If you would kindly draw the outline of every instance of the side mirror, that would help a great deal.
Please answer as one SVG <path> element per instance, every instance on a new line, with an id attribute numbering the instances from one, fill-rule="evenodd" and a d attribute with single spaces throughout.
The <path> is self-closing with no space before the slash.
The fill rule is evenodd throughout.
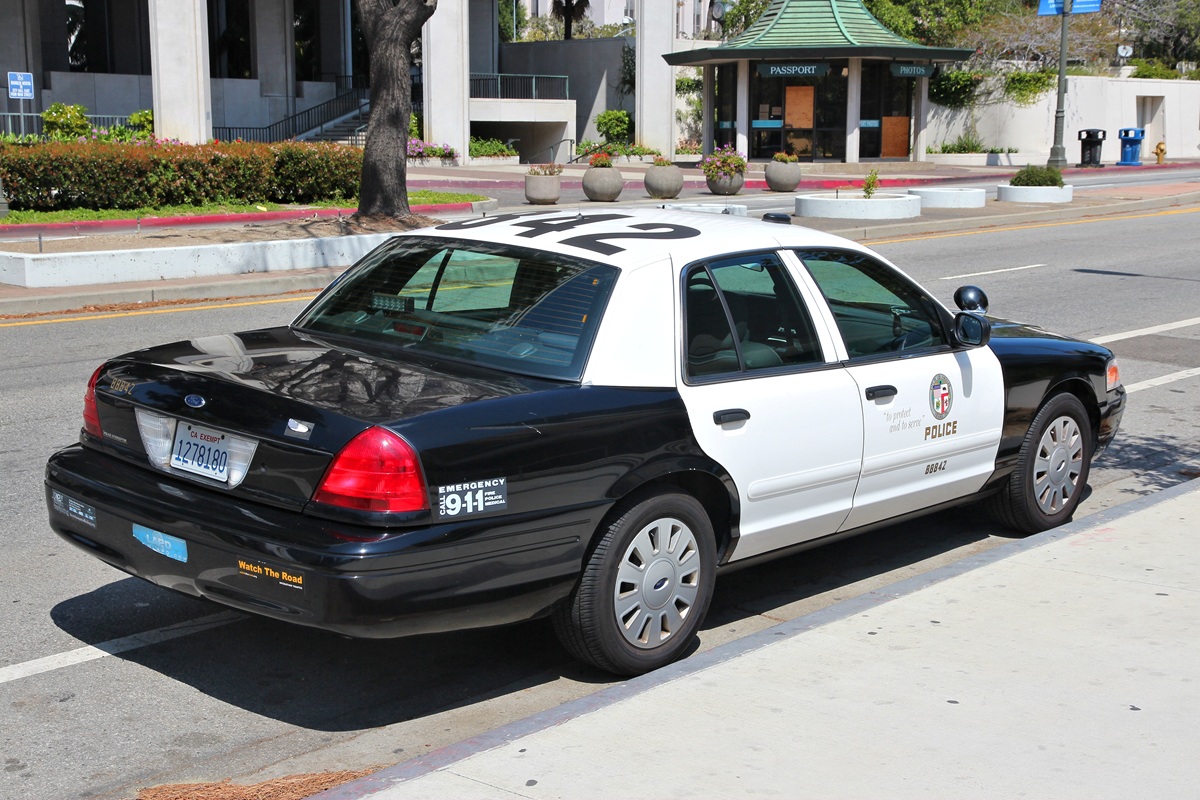
<path id="1" fill-rule="evenodd" d="M 965 285 L 956 290 L 954 294 L 954 302 L 962 311 L 975 312 L 986 315 L 988 308 L 988 299 L 983 290 L 975 286 Z"/>
<path id="2" fill-rule="evenodd" d="M 960 345 L 968 347 L 979 347 L 987 344 L 990 340 L 991 328 L 990 322 L 981 315 L 966 311 L 955 314 L 954 323 L 954 337 Z"/>

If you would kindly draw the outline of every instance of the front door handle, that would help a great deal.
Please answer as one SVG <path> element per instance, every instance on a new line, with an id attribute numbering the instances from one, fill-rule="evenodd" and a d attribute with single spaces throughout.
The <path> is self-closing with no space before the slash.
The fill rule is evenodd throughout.
<path id="1" fill-rule="evenodd" d="M 750 414 L 747 410 L 741 409 L 727 409 L 714 412 L 713 417 L 715 424 L 721 425 L 750 419 Z"/>
<path id="2" fill-rule="evenodd" d="M 896 396 L 899 393 L 895 386 L 888 385 L 870 386 L 865 391 L 865 396 L 868 401 Z"/>

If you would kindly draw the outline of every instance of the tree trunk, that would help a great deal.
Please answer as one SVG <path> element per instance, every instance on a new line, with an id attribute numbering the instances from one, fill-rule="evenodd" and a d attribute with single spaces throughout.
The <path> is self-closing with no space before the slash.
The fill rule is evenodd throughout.
<path id="1" fill-rule="evenodd" d="M 407 138 L 412 105 L 410 68 L 412 43 L 417 38 L 424 23 L 436 10 L 437 0 L 355 0 L 370 59 L 370 88 L 371 114 L 366 134 L 358 211 L 360 215 L 406 216 L 410 214 L 406 181 Z"/>

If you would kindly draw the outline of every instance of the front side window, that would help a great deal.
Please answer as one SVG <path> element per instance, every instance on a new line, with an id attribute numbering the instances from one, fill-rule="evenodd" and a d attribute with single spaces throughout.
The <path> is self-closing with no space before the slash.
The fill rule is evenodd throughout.
<path id="1" fill-rule="evenodd" d="M 614 268 L 584 260 L 507 245 L 418 237 L 403 237 L 373 253 L 295 322 L 297 328 L 385 345 L 416 354 L 454 359 L 531 376 L 578 380 L 617 274 Z"/>
<path id="2" fill-rule="evenodd" d="M 794 287 L 777 255 L 773 253 L 758 253 L 693 266 L 685 274 L 684 297 L 687 372 L 689 377 L 760 371 L 772 368 L 819 363 L 822 357 L 810 316 L 800 302 Z"/>
<path id="3" fill-rule="evenodd" d="M 849 356 L 854 358 L 924 351 L 948 346 L 941 315 L 935 302 L 914 284 L 895 271 L 863 254 L 836 250 L 809 250 L 795 253 L 806 267 L 830 306 Z"/>

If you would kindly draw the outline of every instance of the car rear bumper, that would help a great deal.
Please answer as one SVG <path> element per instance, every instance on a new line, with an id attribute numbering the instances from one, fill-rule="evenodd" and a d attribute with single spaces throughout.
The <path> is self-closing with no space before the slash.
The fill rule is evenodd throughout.
<path id="1" fill-rule="evenodd" d="M 588 537 L 602 508 L 561 510 L 534 517 L 504 517 L 384 532 L 337 523 L 227 497 L 218 491 L 188 485 L 76 445 L 52 455 L 46 470 L 46 498 L 51 528 L 64 539 L 116 568 L 162 586 L 254 613 L 358 637 L 383 638 L 513 623 L 544 615 L 568 594 L 578 574 Z"/>

